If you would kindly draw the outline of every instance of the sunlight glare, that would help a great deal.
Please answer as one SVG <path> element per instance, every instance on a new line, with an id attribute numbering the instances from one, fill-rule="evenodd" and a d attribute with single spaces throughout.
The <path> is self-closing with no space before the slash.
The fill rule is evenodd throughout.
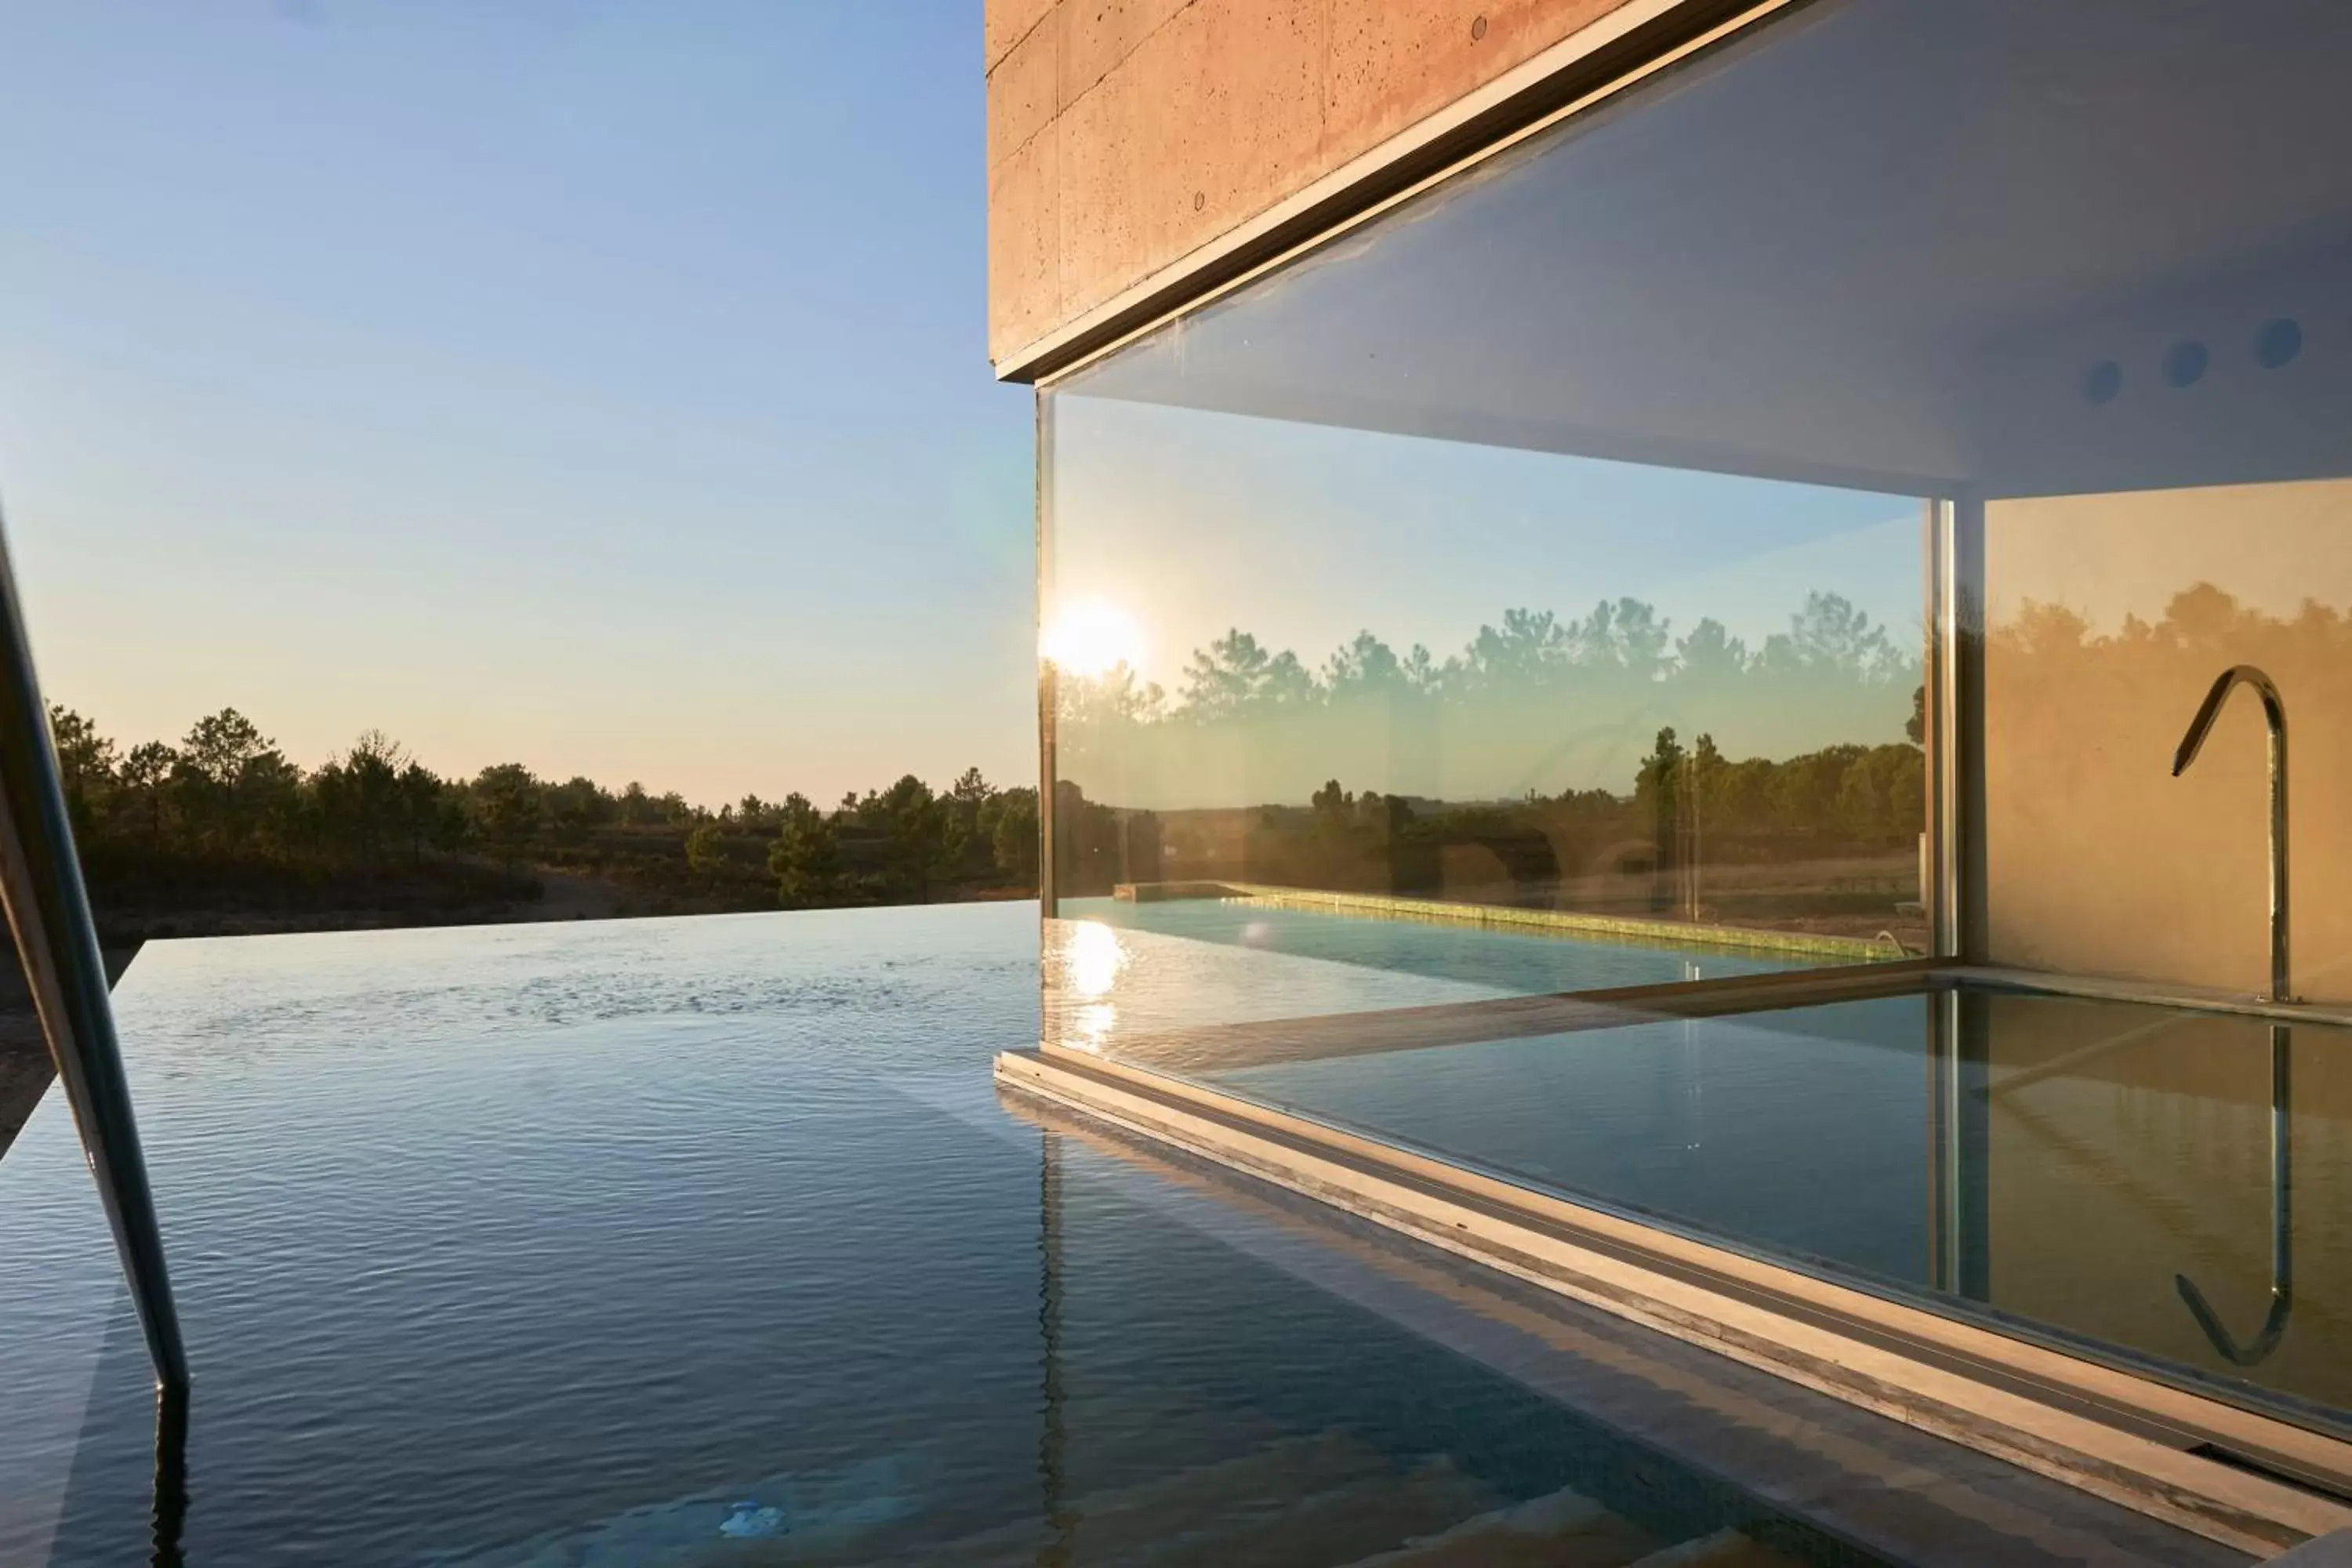
<path id="1" fill-rule="evenodd" d="M 1062 671 L 1087 679 L 1097 678 L 1123 664 L 1132 668 L 1138 665 L 1142 650 L 1141 632 L 1132 617 L 1101 601 L 1083 601 L 1065 606 L 1047 626 L 1040 639 L 1040 654 Z"/>
<path id="2" fill-rule="evenodd" d="M 1083 997 L 1097 998 L 1110 991 L 1128 958 L 1113 929 L 1096 921 L 1080 921 L 1072 928 L 1070 942 L 1066 956 L 1068 982 L 1073 992 Z"/>
<path id="3" fill-rule="evenodd" d="M 1118 1021 L 1119 1011 L 1112 994 L 1121 971 L 1126 967 L 1129 957 L 1115 931 L 1100 922 L 1091 921 L 1049 922 L 1048 962 L 1060 969 L 1060 991 L 1069 1001 L 1060 1002 L 1050 989 L 1047 997 L 1048 1018 L 1057 1016 L 1064 1021 L 1061 1029 L 1048 1028 L 1065 1047 L 1100 1055 Z"/>

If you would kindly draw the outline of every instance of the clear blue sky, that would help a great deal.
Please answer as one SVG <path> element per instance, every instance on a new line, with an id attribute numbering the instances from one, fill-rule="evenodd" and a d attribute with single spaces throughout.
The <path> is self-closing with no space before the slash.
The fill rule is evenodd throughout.
<path id="1" fill-rule="evenodd" d="M 1030 397 L 992 382 L 985 359 L 983 128 L 978 0 L 13 0 L 0 24 L 0 490 L 47 687 L 123 741 L 177 737 L 202 711 L 234 703 L 308 764 L 379 726 L 448 773 L 506 760 L 719 800 L 799 789 L 824 801 L 912 770 L 939 782 L 970 763 L 1013 783 L 1034 773 Z"/>

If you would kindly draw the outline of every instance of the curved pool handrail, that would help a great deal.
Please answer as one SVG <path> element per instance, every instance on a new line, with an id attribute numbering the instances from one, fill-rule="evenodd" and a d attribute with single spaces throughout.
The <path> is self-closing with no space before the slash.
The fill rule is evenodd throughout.
<path id="1" fill-rule="evenodd" d="M 2287 728 L 2283 699 L 2275 683 L 2258 667 L 2241 665 L 2225 669 L 2212 683 L 2176 752 L 2171 773 L 2177 778 L 2194 762 L 2232 689 L 2242 683 L 2254 689 L 2261 701 L 2267 729 L 2269 916 L 2270 985 L 2265 1000 L 2284 1004 L 2294 1000 L 2290 978 Z"/>

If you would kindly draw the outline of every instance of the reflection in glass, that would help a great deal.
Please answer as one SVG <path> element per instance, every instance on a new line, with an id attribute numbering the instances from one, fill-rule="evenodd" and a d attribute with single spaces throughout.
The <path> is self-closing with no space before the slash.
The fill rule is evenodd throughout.
<path id="1" fill-rule="evenodd" d="M 1864 943 L 1888 930 L 1919 946 L 1918 837 L 1923 823 L 1920 502 L 1913 500 L 1101 400 L 1069 392 L 1055 396 L 1055 510 L 1045 647 L 1055 669 L 1057 890 L 1071 899 L 1234 883 L 1678 922 L 1686 937 L 1772 948 L 1769 934 Z"/>
<path id="2" fill-rule="evenodd" d="M 2293 1308 L 2292 1030 L 2284 1024 L 2270 1026 L 2272 1075 L 2270 1185 L 2272 1237 L 2268 1311 L 2258 1332 L 2242 1345 L 2222 1323 L 2206 1293 L 2186 1274 L 2175 1275 L 2176 1289 L 2217 1353 L 2234 1366 L 2255 1366 L 2276 1350 L 2285 1331 Z"/>
<path id="3" fill-rule="evenodd" d="M 2347 1112 L 2335 1091 L 2352 1016 L 2352 902 L 2326 891 L 2352 883 L 2352 103 L 2339 85 L 2352 10 L 2280 0 L 2157 11 L 2122 0 L 1821 0 L 1534 135 L 1056 381 L 1044 392 L 1043 555 L 1053 800 L 1046 1036 L 1416 1146 L 2331 1423 L 2352 1412 Z M 2285 878 L 2305 891 L 2281 967 L 2271 961 L 2261 705 L 2225 707 L 2196 769 L 2172 776 L 2181 724 L 2226 668 L 2264 670 L 2295 717 Z M 1711 986 L 1781 969 L 1853 965 L 1929 950 L 1970 969 L 1931 984 L 1892 968 L 1840 973 L 1869 998 L 1722 1016 Z M 2119 977 L 2197 1007 L 2281 989 L 2279 966 L 2312 1009 L 2273 1050 L 2269 1018 L 2028 994 L 2037 977 Z"/>

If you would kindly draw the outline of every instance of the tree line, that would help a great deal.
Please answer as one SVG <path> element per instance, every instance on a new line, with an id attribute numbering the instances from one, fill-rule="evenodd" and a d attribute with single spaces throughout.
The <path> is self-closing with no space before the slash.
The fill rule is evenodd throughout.
<path id="1" fill-rule="evenodd" d="M 1788 630 L 1770 634 L 1754 646 L 1709 616 L 1679 637 L 1655 605 L 1629 597 L 1601 601 L 1585 616 L 1564 619 L 1549 609 L 1507 608 L 1497 624 L 1483 625 L 1458 653 L 1440 660 L 1420 643 L 1402 653 L 1367 628 L 1314 667 L 1237 627 L 1190 653 L 1175 695 L 1121 664 L 1095 678 L 1063 677 L 1058 695 L 1066 716 L 1083 721 L 1116 717 L 1138 723 L 1173 722 L 1203 726 L 1339 705 L 1370 695 L 1456 704 L 1567 683 L 1683 683 L 1841 681 L 1873 689 L 1916 681 L 1921 655 L 1899 647 L 1885 626 L 1841 595 L 1815 590 L 1789 619 Z"/>
<path id="2" fill-rule="evenodd" d="M 1628 910 L 1713 909 L 1787 921 L 1886 921 L 1907 890 L 1926 808 L 1922 658 L 1843 595 L 1814 591 L 1778 631 L 1752 643 L 1709 618 L 1681 633 L 1654 605 L 1627 596 L 1601 601 L 1579 616 L 1513 607 L 1445 658 L 1361 631 L 1317 667 L 1237 627 L 1191 653 L 1173 696 L 1120 666 L 1097 678 L 1058 679 L 1057 878 L 1064 893 L 1099 893 L 1122 881 L 1225 879 L 1538 903 L 1568 895 Z M 1738 866 L 1738 879 L 1698 873 Z"/>
<path id="3" fill-rule="evenodd" d="M 1655 606 L 1633 598 L 1605 599 L 1580 616 L 1512 607 L 1444 660 L 1362 630 L 1317 667 L 1236 626 L 1192 652 L 1173 696 L 1122 665 L 1092 678 L 1058 674 L 1054 688 L 1063 774 L 1103 802 L 1160 812 L 1305 800 L 1329 777 L 1381 779 L 1380 789 L 1427 799 L 1496 801 L 1598 789 L 1628 795 L 1659 730 L 1711 736 L 1725 758 L 1789 758 L 1848 745 L 1892 745 L 1901 737 L 1922 677 L 1921 650 L 1902 647 L 1885 627 L 1842 595 L 1812 592 L 1780 630 L 1753 643 L 1709 618 L 1681 633 Z"/>
<path id="4" fill-rule="evenodd" d="M 387 924 L 531 913 L 555 879 L 602 890 L 589 912 L 630 913 L 828 906 L 1030 894 L 1036 879 L 1036 795 L 1034 788 L 998 789 L 973 768 L 940 792 L 912 774 L 823 810 L 797 792 L 772 802 L 753 794 L 714 810 L 632 782 L 616 791 L 583 776 L 545 779 L 520 762 L 490 765 L 468 776 L 444 776 L 382 731 L 370 730 L 320 766 L 305 769 L 234 707 L 200 718 L 177 742 L 119 743 L 85 715 L 58 705 L 50 718 L 69 814 L 100 921 L 129 935 L 334 922 L 339 914 Z"/>

